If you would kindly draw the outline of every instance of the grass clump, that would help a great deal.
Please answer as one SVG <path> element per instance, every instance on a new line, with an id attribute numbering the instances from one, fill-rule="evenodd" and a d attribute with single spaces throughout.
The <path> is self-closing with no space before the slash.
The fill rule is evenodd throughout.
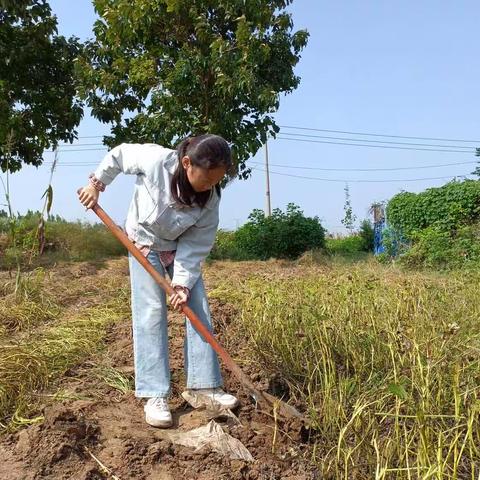
<path id="1" fill-rule="evenodd" d="M 53 298 L 44 289 L 47 275 L 43 269 L 40 268 L 20 276 L 19 282 L 7 282 L 2 287 L 3 298 L 0 304 L 0 336 L 10 333 L 27 329 L 57 318 L 61 310 Z"/>
<path id="2" fill-rule="evenodd" d="M 133 376 L 125 374 L 113 367 L 108 365 L 106 366 L 99 366 L 95 372 L 95 376 L 100 380 L 121 393 L 126 394 L 134 389 L 134 380 Z"/>

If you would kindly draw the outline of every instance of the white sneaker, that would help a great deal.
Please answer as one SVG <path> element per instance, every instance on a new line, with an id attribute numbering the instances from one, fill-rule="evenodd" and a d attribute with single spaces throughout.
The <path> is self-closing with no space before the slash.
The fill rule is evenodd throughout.
<path id="1" fill-rule="evenodd" d="M 167 398 L 163 397 L 152 397 L 154 398 L 149 398 L 144 406 L 144 410 L 146 415 L 146 422 L 150 425 L 156 427 L 166 428 L 171 426 L 173 422 L 171 413 L 168 405 Z"/>
<path id="2" fill-rule="evenodd" d="M 217 403 L 221 405 L 222 407 L 230 409 L 235 408 L 239 403 L 238 399 L 234 396 L 225 392 L 221 388 L 217 388 L 197 389 L 191 389 L 191 391 L 196 392 L 204 396 L 209 397 L 212 401 Z"/>

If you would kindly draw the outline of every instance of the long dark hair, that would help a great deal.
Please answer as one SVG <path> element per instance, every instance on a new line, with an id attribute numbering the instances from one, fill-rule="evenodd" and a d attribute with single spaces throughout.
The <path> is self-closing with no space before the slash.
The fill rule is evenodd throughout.
<path id="1" fill-rule="evenodd" d="M 232 168 L 232 159 L 230 147 L 225 139 L 220 136 L 212 134 L 206 134 L 197 136 L 185 138 L 179 145 L 177 149 L 178 159 L 177 167 L 173 175 L 170 186 L 172 195 L 175 201 L 191 207 L 194 203 L 203 208 L 215 190 L 220 197 L 222 187 L 218 184 L 209 191 L 201 192 L 195 192 L 190 183 L 181 161 L 183 157 L 187 155 L 190 159 L 192 165 L 207 169 L 213 169 L 222 166 L 226 168 L 228 173 Z"/>

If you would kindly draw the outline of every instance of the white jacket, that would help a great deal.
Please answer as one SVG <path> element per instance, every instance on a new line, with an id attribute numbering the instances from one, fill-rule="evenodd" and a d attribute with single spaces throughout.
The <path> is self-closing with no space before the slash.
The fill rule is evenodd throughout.
<path id="1" fill-rule="evenodd" d="M 214 188 L 213 193 L 204 208 L 183 206 L 175 202 L 170 191 L 170 182 L 178 162 L 177 151 L 154 144 L 128 144 L 124 143 L 112 149 L 99 164 L 94 175 L 106 185 L 110 184 L 120 172 L 137 176 L 134 193 L 127 216 L 125 227 L 127 234 L 139 244 L 148 246 L 157 251 L 176 250 L 173 283 L 187 287 L 191 289 L 200 276 L 201 264 L 212 248 L 214 242 L 219 220 L 219 197 Z"/>

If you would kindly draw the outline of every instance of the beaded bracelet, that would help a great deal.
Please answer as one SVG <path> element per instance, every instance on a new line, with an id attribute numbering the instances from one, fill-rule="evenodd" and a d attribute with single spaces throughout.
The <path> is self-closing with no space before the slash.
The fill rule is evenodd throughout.
<path id="1" fill-rule="evenodd" d="M 184 292 L 187 296 L 187 301 L 190 297 L 190 289 L 187 287 L 179 285 L 172 285 L 173 289 L 176 291 L 180 290 Z"/>
<path id="2" fill-rule="evenodd" d="M 94 173 L 91 173 L 89 176 L 89 183 L 97 190 L 104 193 L 106 185 L 95 177 Z"/>

